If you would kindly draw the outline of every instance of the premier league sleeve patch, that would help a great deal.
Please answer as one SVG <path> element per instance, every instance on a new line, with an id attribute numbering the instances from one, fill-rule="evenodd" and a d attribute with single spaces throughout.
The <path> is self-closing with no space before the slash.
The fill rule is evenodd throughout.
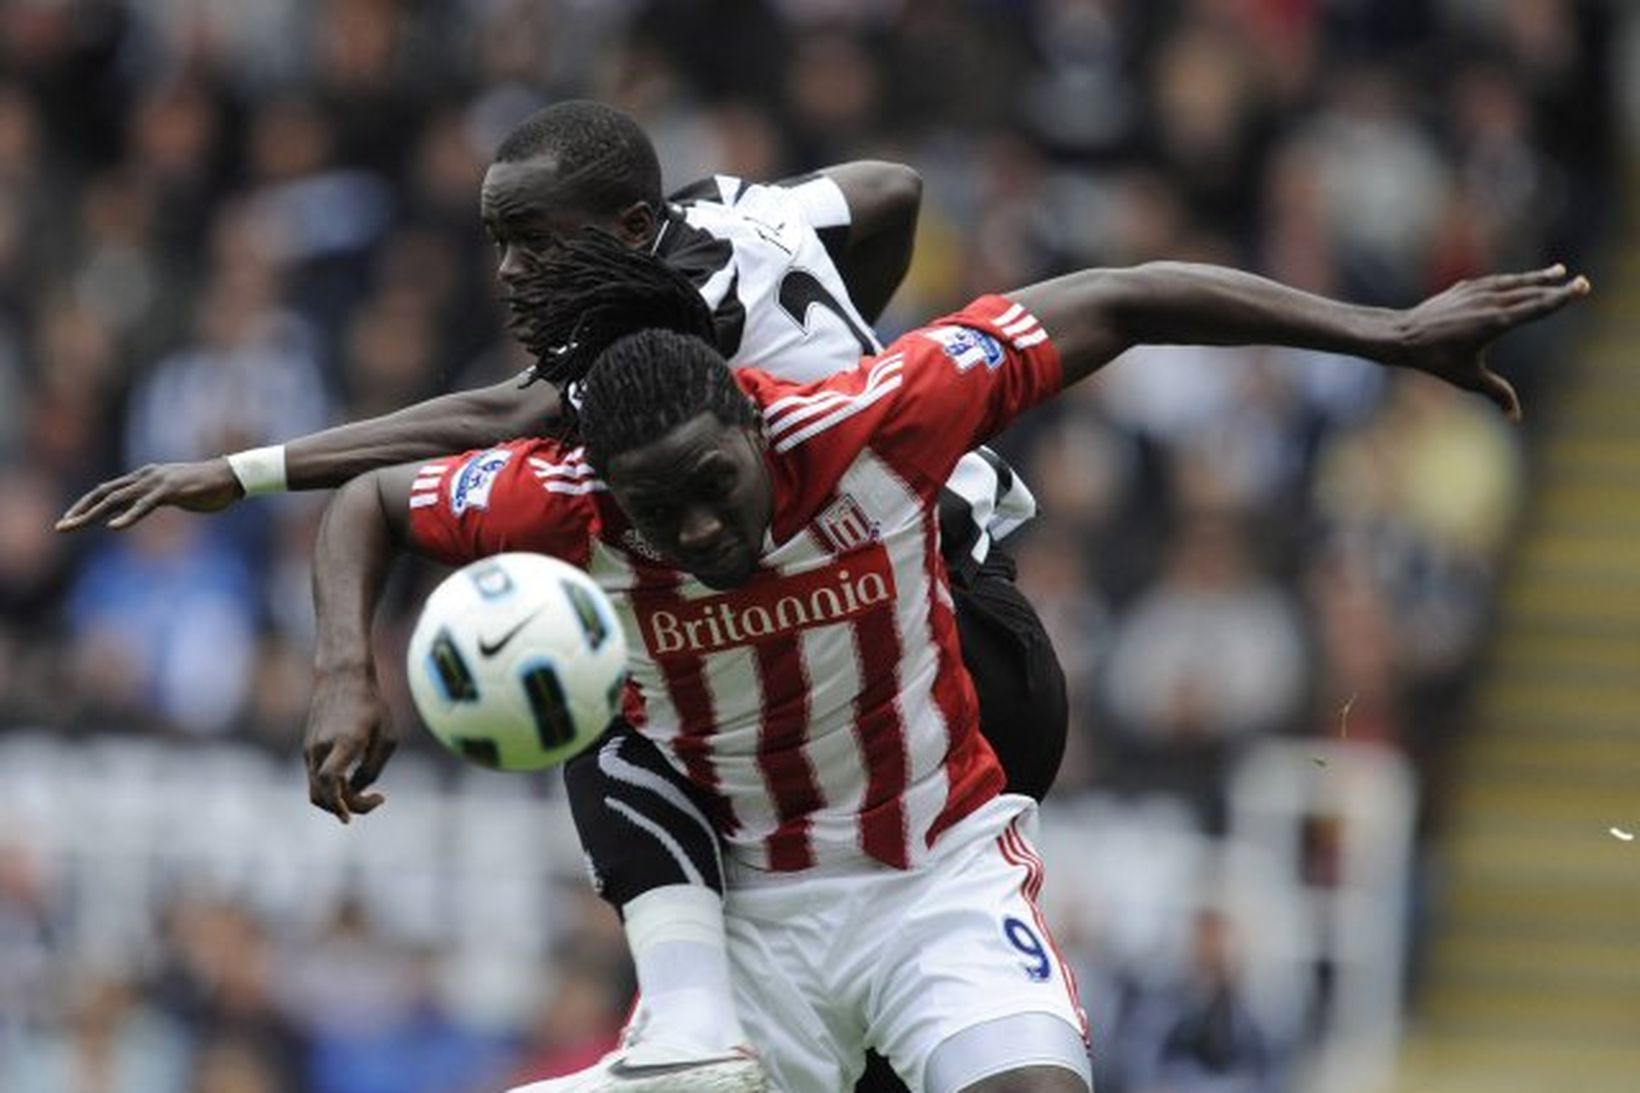
<path id="1" fill-rule="evenodd" d="M 450 488 L 450 504 L 453 515 L 459 516 L 469 509 L 482 509 L 487 508 L 492 488 L 496 479 L 509 461 L 513 453 L 508 449 L 491 449 L 472 457 L 463 464 Z"/>
<path id="2" fill-rule="evenodd" d="M 981 331 L 966 326 L 947 325 L 928 328 L 922 332 L 924 336 L 937 343 L 960 371 L 966 371 L 979 364 L 984 364 L 986 368 L 993 371 L 1000 367 L 1004 358 L 1003 348 L 997 339 Z"/>

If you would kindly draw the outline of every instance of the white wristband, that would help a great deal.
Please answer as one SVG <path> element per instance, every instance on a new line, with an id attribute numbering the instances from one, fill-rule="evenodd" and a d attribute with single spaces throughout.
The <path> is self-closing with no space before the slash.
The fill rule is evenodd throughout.
<path id="1" fill-rule="evenodd" d="M 227 455 L 226 459 L 247 496 L 260 494 L 285 492 L 287 487 L 285 446 L 281 444 L 247 450 Z"/>

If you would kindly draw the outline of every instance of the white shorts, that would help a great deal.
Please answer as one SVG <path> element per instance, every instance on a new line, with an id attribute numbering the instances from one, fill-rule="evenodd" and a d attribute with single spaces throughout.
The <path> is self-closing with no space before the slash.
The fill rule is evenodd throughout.
<path id="1" fill-rule="evenodd" d="M 1036 824 L 1035 803 L 1011 794 L 990 802 L 946 832 L 927 861 L 912 871 L 862 867 L 843 872 L 759 877 L 731 866 L 726 914 L 734 986 L 742 1022 L 771 1072 L 772 1088 L 783 1093 L 836 1093 L 853 1088 L 868 1046 L 882 1052 L 913 1091 L 924 1089 L 928 1060 L 940 1045 L 958 1033 L 1004 1017 L 1045 1014 L 1069 1025 L 1076 1035 L 1064 1037 L 1082 1057 L 1062 1061 L 1085 1075 L 1087 1029 L 1072 976 L 1061 960 L 1035 901 L 1043 869 L 1029 841 Z M 1019 1065 L 1057 1061 L 1023 1057 Z"/>

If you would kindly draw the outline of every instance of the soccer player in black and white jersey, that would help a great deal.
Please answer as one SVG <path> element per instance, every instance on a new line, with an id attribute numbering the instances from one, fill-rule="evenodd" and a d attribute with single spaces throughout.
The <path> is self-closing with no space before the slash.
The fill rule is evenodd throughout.
<path id="1" fill-rule="evenodd" d="M 539 301 L 516 298 L 531 269 L 567 238 L 592 225 L 688 275 L 713 313 L 719 349 L 732 366 L 753 365 L 788 379 L 807 382 L 848 368 L 880 349 L 868 322 L 885 306 L 908 266 L 920 195 L 916 173 L 893 163 L 849 163 L 783 184 L 761 185 L 716 175 L 662 200 L 659 166 L 649 139 L 629 117 L 600 104 L 571 101 L 538 112 L 507 136 L 486 175 L 482 198 L 484 225 L 499 249 L 498 277 L 509 300 L 513 331 L 538 357 L 535 385 L 511 380 L 484 389 L 448 395 L 382 418 L 346 425 L 282 445 L 200 462 L 145 467 L 94 488 L 67 512 L 58 527 L 68 531 L 102 521 L 127 528 L 161 504 L 212 512 L 254 492 L 333 487 L 368 469 L 536 433 L 561 409 L 555 346 L 538 339 Z M 721 954 L 721 866 L 711 825 L 654 750 L 630 733 L 619 733 L 566 768 L 566 784 L 600 892 L 623 913 L 642 987 L 646 1050 L 719 1051 L 742 1043 Z M 965 661 L 977 684 L 984 725 L 1009 730 L 991 735 L 1014 790 L 1040 798 L 1052 781 L 1063 748 L 1066 716 L 1063 674 L 1035 614 L 1013 586 L 1011 561 L 992 542 L 1034 514 L 1031 494 L 996 456 L 982 450 L 961 461 L 941 501 L 942 531 Z M 362 790 L 350 796 L 348 812 L 368 812 L 381 798 Z"/>

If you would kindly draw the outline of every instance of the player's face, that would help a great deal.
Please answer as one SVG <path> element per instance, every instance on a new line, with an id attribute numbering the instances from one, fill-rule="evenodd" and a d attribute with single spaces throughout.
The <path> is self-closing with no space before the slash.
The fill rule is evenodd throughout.
<path id="1" fill-rule="evenodd" d="M 509 288 L 562 244 L 592 226 L 636 247 L 649 243 L 656 229 L 653 209 L 640 202 L 618 213 L 596 213 L 588 210 L 558 176 L 556 161 L 548 155 L 522 162 L 492 164 L 486 173 L 481 192 L 481 214 L 486 231 L 497 249 L 497 275 L 504 288 Z"/>
<path id="2" fill-rule="evenodd" d="M 645 446 L 611 457 L 605 476 L 615 498 L 642 537 L 671 564 L 690 573 L 712 588 L 727 589 L 742 584 L 754 573 L 772 517 L 772 484 L 765 462 L 761 433 L 748 427 L 723 425 L 714 414 L 703 413 Z"/>
<path id="3" fill-rule="evenodd" d="M 552 159 L 539 159 L 516 163 L 495 163 L 487 170 L 481 191 L 481 213 L 485 228 L 497 250 L 497 276 L 504 287 L 511 287 L 533 267 L 550 255 L 562 242 L 592 225 L 614 232 L 616 226 L 606 218 L 597 217 L 566 198 Z"/>

